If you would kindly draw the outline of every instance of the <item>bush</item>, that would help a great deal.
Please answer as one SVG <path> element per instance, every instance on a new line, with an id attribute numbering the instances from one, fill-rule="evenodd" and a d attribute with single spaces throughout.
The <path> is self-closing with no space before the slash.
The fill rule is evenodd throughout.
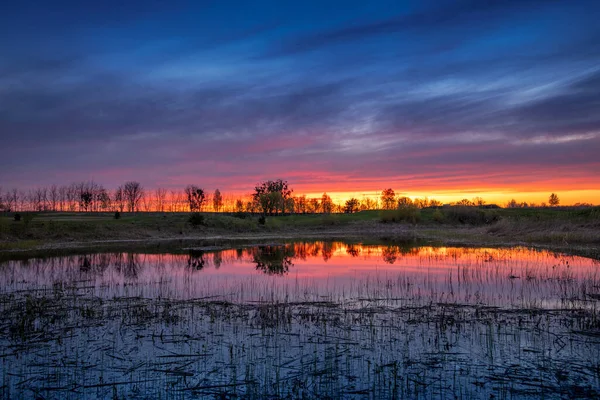
<path id="1" fill-rule="evenodd" d="M 442 223 L 444 220 L 444 215 L 440 209 L 436 209 L 433 214 L 432 217 L 432 218 L 435 222 Z"/>
<path id="2" fill-rule="evenodd" d="M 420 209 L 413 205 L 405 205 L 395 210 L 383 210 L 380 214 L 380 221 L 384 223 L 393 222 L 406 222 L 416 224 L 421 221 L 421 216 Z"/>
<path id="3" fill-rule="evenodd" d="M 189 216 L 188 221 L 191 225 L 195 227 L 196 226 L 204 225 L 205 223 L 204 215 L 196 212 L 194 213 L 193 213 Z"/>
<path id="4" fill-rule="evenodd" d="M 265 225 L 266 221 L 266 217 L 263 215 L 261 215 L 258 219 L 258 223 L 261 225 Z"/>
<path id="5" fill-rule="evenodd" d="M 236 218 L 232 216 L 222 215 L 207 215 L 203 225 L 207 227 L 227 230 L 230 231 L 242 232 L 255 231 L 257 228 L 256 221 L 250 218 L 246 219 L 242 219 Z"/>
<path id="6" fill-rule="evenodd" d="M 21 214 L 19 213 L 15 213 L 14 216 L 14 221 L 18 222 L 21 221 Z"/>
<path id="7" fill-rule="evenodd" d="M 497 212 L 493 210 L 485 210 L 473 207 L 449 207 L 444 210 L 445 219 L 450 222 L 474 225 L 482 225 L 491 224 L 500 220 L 500 218 Z"/>
<path id="8" fill-rule="evenodd" d="M 114 214 L 114 219 L 120 219 L 121 216 L 119 211 L 116 211 Z"/>
<path id="9" fill-rule="evenodd" d="M 249 215 L 245 212 L 241 211 L 236 211 L 233 215 L 233 217 L 240 219 L 246 219 L 248 216 Z"/>

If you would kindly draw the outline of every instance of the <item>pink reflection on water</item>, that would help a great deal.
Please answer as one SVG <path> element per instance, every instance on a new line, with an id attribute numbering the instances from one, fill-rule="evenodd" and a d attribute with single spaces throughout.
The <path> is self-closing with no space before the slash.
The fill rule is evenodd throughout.
<path id="1" fill-rule="evenodd" d="M 440 302 L 511 307 L 576 308 L 595 308 L 597 303 L 588 296 L 600 292 L 599 262 L 591 259 L 523 248 L 463 248 L 429 247 L 407 248 L 396 246 L 348 244 L 337 242 L 311 242 L 282 245 L 272 245 L 215 251 L 192 250 L 187 254 L 152 254 L 110 253 L 8 262 L 0 266 L 0 283 L 2 292 L 37 289 L 68 290 L 73 287 L 100 297 L 131 296 L 185 299 L 216 299 L 237 302 L 268 301 L 332 301 L 363 306 L 367 303 L 391 306 L 423 305 Z"/>

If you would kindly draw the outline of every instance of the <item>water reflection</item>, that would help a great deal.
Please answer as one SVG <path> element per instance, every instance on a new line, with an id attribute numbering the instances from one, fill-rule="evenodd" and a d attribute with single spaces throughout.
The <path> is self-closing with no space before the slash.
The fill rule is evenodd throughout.
<path id="1" fill-rule="evenodd" d="M 253 261 L 256 265 L 256 269 L 268 275 L 285 275 L 293 265 L 292 260 L 295 256 L 294 245 L 279 245 L 277 246 L 259 246 L 254 248 L 252 252 Z"/>
<path id="2" fill-rule="evenodd" d="M 323 298 L 344 301 L 360 299 L 392 299 L 401 305 L 441 302 L 527 307 L 573 307 L 581 305 L 599 292 L 599 263 L 591 259 L 523 248 L 478 248 L 410 247 L 394 245 L 371 245 L 337 242 L 302 242 L 290 244 L 273 244 L 224 250 L 196 249 L 183 254 L 107 253 L 5 262 L 0 265 L 0 292 L 42 288 L 57 283 L 94 285 L 99 296 L 137 295 L 146 297 L 195 298 L 206 296 L 220 296 L 230 301 L 239 302 L 269 299 L 319 300 Z"/>
<path id="3" fill-rule="evenodd" d="M 204 252 L 202 251 L 190 250 L 187 264 L 189 268 L 198 271 L 202 270 L 205 266 Z"/>

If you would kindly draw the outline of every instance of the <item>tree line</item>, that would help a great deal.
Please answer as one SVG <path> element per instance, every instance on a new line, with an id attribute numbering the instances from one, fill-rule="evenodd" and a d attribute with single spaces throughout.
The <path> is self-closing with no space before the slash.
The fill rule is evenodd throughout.
<path id="1" fill-rule="evenodd" d="M 409 197 L 396 194 L 392 188 L 384 189 L 378 197 L 351 198 L 342 203 L 335 203 L 326 192 L 319 197 L 308 197 L 304 195 L 294 195 L 293 190 L 285 180 L 277 179 L 258 183 L 254 188 L 253 192 L 245 196 L 223 195 L 219 189 L 210 192 L 198 185 L 188 184 L 183 190 L 159 188 L 150 190 L 143 187 L 141 183 L 136 181 L 127 181 L 112 191 L 93 181 L 76 183 L 62 186 L 52 185 L 48 187 L 40 187 L 26 191 L 14 189 L 4 191 L 0 187 L 0 211 L 104 212 L 151 212 L 220 212 L 261 214 L 265 215 L 321 213 L 352 213 L 364 210 L 388 210 L 411 207 L 418 208 L 439 207 L 446 205 L 477 207 L 490 207 L 483 198 L 464 199 L 447 205 L 435 199 Z M 510 208 L 539 206 L 532 203 L 520 203 L 513 199 L 504 206 Z M 548 205 L 555 206 L 560 204 L 559 196 L 553 193 L 549 196 Z"/>

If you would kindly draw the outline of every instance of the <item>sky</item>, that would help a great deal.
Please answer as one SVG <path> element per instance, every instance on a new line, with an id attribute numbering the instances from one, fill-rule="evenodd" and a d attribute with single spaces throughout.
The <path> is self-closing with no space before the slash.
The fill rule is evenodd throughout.
<path id="1" fill-rule="evenodd" d="M 415 196 L 505 199 L 544 201 L 553 190 L 569 202 L 600 202 L 600 2 L 583 0 L 337 1 L 105 1 L 99 2 L 22 0 L 0 4 L 0 187 L 21 188 L 94 180 L 111 189 L 128 180 L 138 180 L 147 188 L 176 188 L 191 184 L 232 193 L 248 193 L 260 180 L 285 178 L 297 193 L 365 194 L 391 187 L 399 193 Z"/>

